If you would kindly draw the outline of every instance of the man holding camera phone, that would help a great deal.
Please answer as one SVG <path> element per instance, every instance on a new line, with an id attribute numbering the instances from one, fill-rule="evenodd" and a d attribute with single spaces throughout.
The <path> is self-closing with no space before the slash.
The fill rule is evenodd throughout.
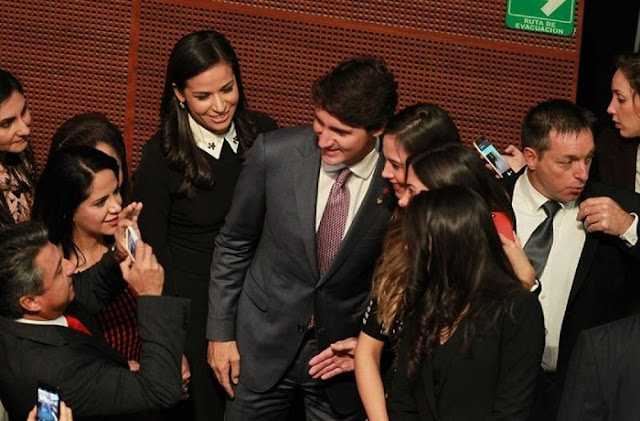
<path id="1" fill-rule="evenodd" d="M 0 372 L 0 396 L 12 419 L 25 419 L 33 406 L 38 384 L 43 383 L 56 387 L 60 392 L 60 396 L 78 417 L 99 417 L 123 414 L 132 414 L 171 406 L 179 400 L 182 392 L 181 359 L 188 315 L 188 300 L 172 297 L 161 297 L 165 274 L 149 246 L 140 241 L 136 244 L 134 264 L 123 249 L 126 225 L 133 225 L 142 205 L 133 203 L 122 211 L 113 253 L 93 270 L 71 277 L 75 267 L 62 254 L 59 248 L 49 242 L 46 228 L 41 224 L 29 222 L 0 229 L 0 359 L 8 363 Z M 138 316 L 142 349 L 139 369 L 132 372 L 125 358 L 108 346 L 99 331 L 95 330 L 90 316 L 117 296 L 125 286 L 123 277 L 138 295 Z M 114 271 L 122 268 L 122 276 L 114 276 Z"/>

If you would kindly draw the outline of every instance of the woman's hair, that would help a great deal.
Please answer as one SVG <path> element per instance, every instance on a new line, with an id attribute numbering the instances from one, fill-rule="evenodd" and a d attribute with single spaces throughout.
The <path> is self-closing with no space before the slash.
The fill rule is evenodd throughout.
<path id="1" fill-rule="evenodd" d="M 633 53 L 626 53 L 619 56 L 616 62 L 616 68 L 622 72 L 628 81 L 633 91 L 633 97 L 640 95 L 640 51 Z M 640 108 L 635 110 L 640 114 Z M 634 103 L 633 102 L 635 108 L 635 101 Z"/>
<path id="2" fill-rule="evenodd" d="M 239 95 L 239 99 L 233 119 L 236 128 L 237 138 L 245 153 L 250 148 L 258 133 L 254 123 L 250 117 L 242 83 L 239 64 L 233 47 L 223 35 L 212 30 L 194 32 L 185 36 L 176 43 L 170 55 L 161 106 L 161 120 L 162 148 L 170 167 L 182 173 L 184 177 L 179 190 L 181 194 L 190 195 L 195 188 L 209 188 L 213 185 L 215 177 L 212 169 L 198 148 L 191 132 L 188 118 L 189 110 L 181 107 L 174 93 L 174 86 L 183 92 L 188 80 L 219 64 L 231 65 Z"/>
<path id="3" fill-rule="evenodd" d="M 447 186 L 461 186 L 466 187 L 474 191 L 484 199 L 491 211 L 498 211 L 507 214 L 514 225 L 515 219 L 510 200 L 507 192 L 494 177 L 493 173 L 486 168 L 483 160 L 471 149 L 461 144 L 448 144 L 411 156 L 407 160 L 407 168 L 411 167 L 422 183 L 430 189 L 435 189 Z"/>
<path id="4" fill-rule="evenodd" d="M 504 212 L 514 225 L 515 219 L 507 193 L 488 170 L 484 166 L 483 162 L 476 153 L 461 144 L 451 143 L 408 157 L 407 168 L 411 165 L 418 178 L 430 189 L 435 189 L 450 186 L 462 186 L 472 190 L 482 197 L 492 211 Z M 375 270 L 373 292 L 378 304 L 378 320 L 383 326 L 383 330 L 387 335 L 393 327 L 393 323 L 399 316 L 403 307 L 401 301 L 404 293 L 407 262 L 407 257 L 401 220 L 402 210 L 397 210 L 395 219 L 390 225 L 383 244 L 383 250 Z"/>
<path id="5" fill-rule="evenodd" d="M 19 92 L 19 93 L 24 95 L 24 90 L 21 82 L 10 73 L 0 68 L 0 105 L 7 99 L 15 92 Z"/>
<path id="6" fill-rule="evenodd" d="M 18 181 L 20 190 L 27 192 L 33 192 L 33 186 L 31 182 L 24 180 L 16 175 L 19 173 L 25 175 L 28 180 L 33 180 L 33 156 L 30 148 L 26 148 L 23 152 L 18 154 L 12 153 L 6 153 L 4 163 L 8 172 L 12 174 L 14 179 Z M 17 92 L 24 96 L 24 90 L 20 81 L 10 73 L 0 68 L 0 108 L 13 93 Z M 0 226 L 14 224 L 15 222 L 9 210 L 4 206 L 5 202 L 4 199 L 0 199 Z"/>
<path id="7" fill-rule="evenodd" d="M 32 215 L 33 219 L 41 221 L 48 227 L 50 240 L 53 244 L 61 245 L 66 258 L 74 257 L 81 264 L 84 258 L 78 248 L 73 242 L 73 234 L 74 214 L 81 203 L 89 197 L 95 174 L 103 170 L 112 170 L 117 180 L 118 176 L 118 166 L 115 159 L 94 148 L 86 146 L 64 148 L 50 155 L 37 185 Z"/>
<path id="8" fill-rule="evenodd" d="M 130 190 L 130 184 L 128 174 L 125 146 L 123 137 L 120 131 L 114 124 L 110 122 L 106 116 L 100 113 L 89 112 L 78 114 L 64 122 L 58 129 L 53 136 L 49 154 L 49 158 L 54 153 L 61 149 L 72 147 L 85 146 L 96 148 L 100 143 L 104 143 L 113 149 L 117 155 L 122 167 L 123 178 L 121 188 L 121 194 L 125 202 L 128 202 Z"/>
<path id="9" fill-rule="evenodd" d="M 458 130 L 451 117 L 442 109 L 436 105 L 425 103 L 417 103 L 402 110 L 392 117 L 385 129 L 385 134 L 392 134 L 396 136 L 396 141 L 404 148 L 408 155 L 416 154 L 431 148 L 450 143 L 460 144 L 460 138 Z"/>
<path id="10" fill-rule="evenodd" d="M 450 186 L 421 193 L 414 197 L 404 216 L 404 234 L 408 251 L 408 273 L 403 303 L 405 310 L 405 327 L 412 331 L 402 337 L 408 341 L 408 355 L 397 356 L 408 360 L 409 374 L 413 373 L 424 356 L 430 356 L 433 350 L 439 343 L 441 332 L 445 329 L 455 327 L 462 314 L 466 312 L 463 331 L 465 345 L 469 344 L 478 323 L 494 323 L 506 311 L 511 312 L 510 296 L 521 287 L 504 252 L 485 200 L 477 193 L 466 187 Z"/>

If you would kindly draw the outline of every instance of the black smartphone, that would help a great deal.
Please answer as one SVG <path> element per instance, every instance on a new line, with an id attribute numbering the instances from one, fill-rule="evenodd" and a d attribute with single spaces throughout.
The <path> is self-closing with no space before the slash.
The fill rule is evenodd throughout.
<path id="1" fill-rule="evenodd" d="M 60 398 L 58 389 L 52 386 L 40 383 L 37 390 L 37 421 L 56 421 L 59 419 L 60 407 Z"/>
<path id="2" fill-rule="evenodd" d="M 497 174 L 501 177 L 506 177 L 514 174 L 511 168 L 504 158 L 490 141 L 484 137 L 478 137 L 473 143 L 475 148 L 481 153 L 484 158 L 490 165 Z"/>

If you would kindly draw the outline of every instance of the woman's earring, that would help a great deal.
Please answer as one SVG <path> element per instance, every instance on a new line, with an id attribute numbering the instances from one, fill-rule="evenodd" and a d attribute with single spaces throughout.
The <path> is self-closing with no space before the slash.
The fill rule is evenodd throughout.
<path id="1" fill-rule="evenodd" d="M 185 105 L 184 101 L 180 101 L 179 104 L 180 108 L 184 110 L 185 109 Z"/>

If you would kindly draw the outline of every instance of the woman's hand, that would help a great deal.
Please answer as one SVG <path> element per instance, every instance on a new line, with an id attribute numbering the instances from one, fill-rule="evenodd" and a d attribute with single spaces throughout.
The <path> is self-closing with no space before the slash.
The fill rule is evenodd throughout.
<path id="1" fill-rule="evenodd" d="M 515 241 L 511 241 L 505 235 L 498 233 L 502 243 L 503 249 L 516 275 L 526 289 L 529 290 L 536 284 L 536 276 L 535 271 L 524 251 L 521 245 L 519 238 L 514 234 Z"/>

